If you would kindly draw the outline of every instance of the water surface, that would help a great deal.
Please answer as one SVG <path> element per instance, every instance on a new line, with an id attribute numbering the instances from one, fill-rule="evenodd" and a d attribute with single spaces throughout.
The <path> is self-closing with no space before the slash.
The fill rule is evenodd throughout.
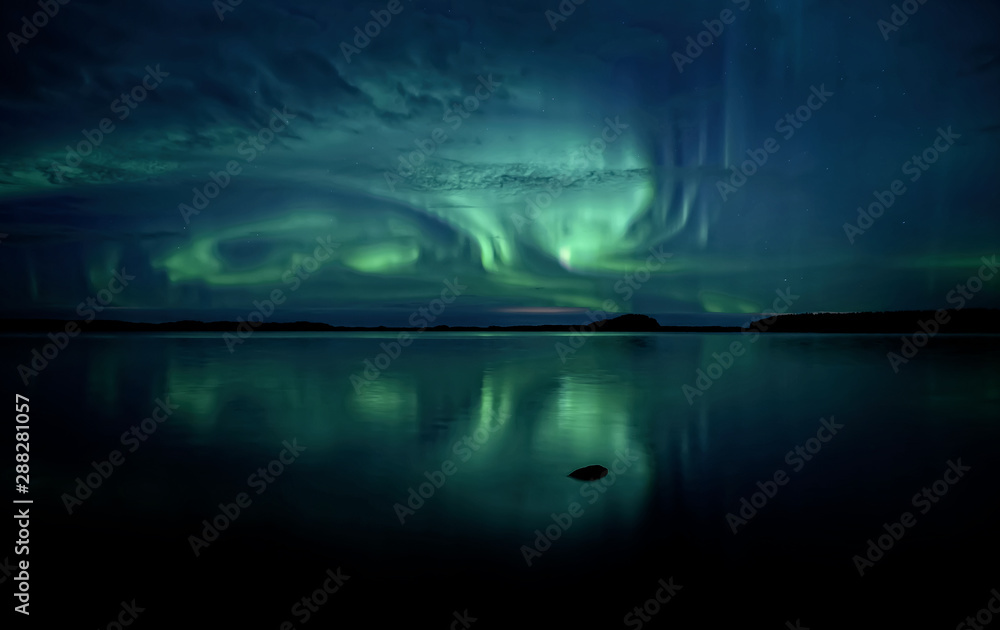
<path id="1" fill-rule="evenodd" d="M 185 622 L 186 627 L 300 627 L 305 618 L 297 602 L 322 586 L 329 568 L 351 577 L 307 619 L 318 627 L 405 624 L 446 628 L 467 609 L 477 628 L 583 623 L 583 627 L 695 627 L 736 624 L 781 628 L 789 620 L 819 627 L 859 627 L 933 620 L 951 628 L 986 605 L 997 580 L 996 508 L 1000 337 L 939 337 L 895 374 L 884 356 L 900 347 L 897 336 L 765 335 L 753 342 L 738 334 L 601 334 L 573 349 L 571 335 L 422 333 L 359 392 L 352 382 L 397 334 L 255 334 L 231 354 L 217 334 L 86 335 L 73 340 L 26 388 L 11 380 L 32 401 L 33 599 L 41 616 L 71 609 L 82 627 L 106 627 L 124 600 L 136 599 L 150 628 Z M 909 510 L 917 522 L 861 576 L 852 558 Z M 125 461 L 69 515 L 64 497 L 116 449 Z M 251 504 L 196 556 L 190 538 L 244 492 Z M 922 515 L 911 499 L 959 460 L 971 469 Z M 737 340 L 746 350 L 698 397 L 683 392 Z M 788 479 L 751 518 L 735 527 L 732 515 L 780 470 Z M 0 338 L 10 373 L 47 341 L 44 337 Z M 648 621 L 626 616 L 671 578 L 682 589 Z M 160 401 L 177 407 L 142 441 L 121 436 L 150 416 Z M 269 483 L 251 475 L 278 458 L 289 444 L 304 447 Z M 589 485 L 566 477 L 569 471 L 597 463 L 619 471 Z M 843 428 L 821 432 L 807 461 L 787 454 L 816 436 L 824 421 Z M 525 554 L 546 528 L 558 535 L 541 554 Z"/>

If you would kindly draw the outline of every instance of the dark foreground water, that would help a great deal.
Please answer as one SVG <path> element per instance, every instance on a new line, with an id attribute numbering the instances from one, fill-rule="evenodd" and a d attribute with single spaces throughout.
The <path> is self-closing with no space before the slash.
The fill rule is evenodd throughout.
<path id="1" fill-rule="evenodd" d="M 1000 370 L 998 337 L 938 337 L 895 374 L 885 357 L 900 341 L 890 336 L 766 335 L 753 342 L 739 335 L 600 335 L 561 360 L 556 347 L 570 336 L 423 333 L 358 394 L 351 382 L 395 335 L 255 334 L 231 354 L 216 334 L 79 336 L 24 387 L 14 372 L 46 338 L 0 338 L 9 390 L 31 398 L 31 622 L 63 617 L 84 628 L 106 628 L 132 600 L 142 609 L 133 628 L 262 628 L 415 626 L 424 628 L 561 627 L 787 627 L 786 622 L 812 628 L 953 627 L 987 607 L 1000 583 L 998 523 Z M 682 391 L 736 340 L 746 349 L 698 396 Z M 566 478 L 569 471 L 594 463 L 617 471 L 592 484 Z M 93 461 L 111 475 L 84 489 L 76 482 L 95 472 Z M 13 523 L 0 555 L 14 559 Z M 4 600 L 13 608 L 11 580 L 3 571 Z M 16 423 L 14 409 L 8 408 L 7 431 Z M 205 519 L 225 528 L 206 532 Z"/>

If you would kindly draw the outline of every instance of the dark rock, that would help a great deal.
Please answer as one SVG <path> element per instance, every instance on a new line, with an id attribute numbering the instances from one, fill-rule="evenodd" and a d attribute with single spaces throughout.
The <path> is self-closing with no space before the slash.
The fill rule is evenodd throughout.
<path id="1" fill-rule="evenodd" d="M 569 474 L 568 476 L 575 479 L 585 481 L 593 481 L 605 477 L 608 473 L 608 469 L 599 465 L 592 465 L 578 469 Z"/>

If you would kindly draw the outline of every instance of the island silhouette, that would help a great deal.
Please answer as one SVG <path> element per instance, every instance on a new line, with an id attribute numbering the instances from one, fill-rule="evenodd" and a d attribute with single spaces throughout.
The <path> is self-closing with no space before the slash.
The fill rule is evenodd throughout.
<path id="1" fill-rule="evenodd" d="M 236 332 L 242 329 L 263 332 L 545 332 L 669 333 L 674 332 L 723 333 L 757 332 L 778 333 L 801 333 L 908 334 L 923 331 L 929 334 L 969 334 L 1000 333 L 1000 309 L 939 309 L 888 312 L 810 313 L 748 316 L 748 322 L 741 326 L 663 326 L 654 318 L 639 314 L 628 314 L 581 324 L 494 326 L 481 327 L 441 325 L 423 328 L 378 326 L 374 327 L 339 326 L 307 321 L 253 323 L 249 322 L 185 320 L 161 323 L 132 322 L 115 320 L 7 319 L 0 320 L 0 333 L 39 333 L 58 332 L 73 324 L 89 332 L 119 333 L 130 332 Z"/>

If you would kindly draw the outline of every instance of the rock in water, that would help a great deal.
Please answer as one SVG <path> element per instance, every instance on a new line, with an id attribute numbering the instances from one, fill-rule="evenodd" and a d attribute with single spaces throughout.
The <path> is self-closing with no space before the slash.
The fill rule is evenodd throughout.
<path id="1" fill-rule="evenodd" d="M 593 481 L 605 477 L 608 473 L 608 469 L 599 465 L 592 465 L 578 469 L 569 474 L 568 476 L 583 481 Z"/>

